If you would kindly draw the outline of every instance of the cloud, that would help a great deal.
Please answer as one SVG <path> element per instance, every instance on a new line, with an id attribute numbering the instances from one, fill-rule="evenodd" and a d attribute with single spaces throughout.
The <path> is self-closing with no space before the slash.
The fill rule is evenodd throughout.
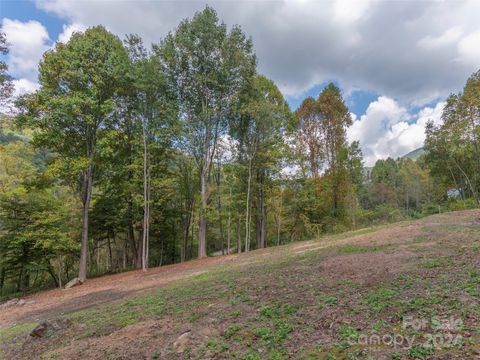
<path id="1" fill-rule="evenodd" d="M 461 39 L 461 40 L 458 44 L 458 52 L 460 56 L 460 59 L 463 63 L 474 66 L 480 66 L 480 30 L 468 35 Z"/>
<path id="2" fill-rule="evenodd" d="M 19 96 L 36 91 L 39 87 L 39 85 L 37 82 L 33 82 L 27 79 L 21 78 L 23 79 L 19 79 L 13 80 L 14 89 L 14 93 L 13 96 L 15 97 Z"/>
<path id="3" fill-rule="evenodd" d="M 50 39 L 46 28 L 40 22 L 31 20 L 26 22 L 4 18 L 2 21 L 2 30 L 6 35 L 7 40 L 10 45 L 10 51 L 7 60 L 10 72 L 14 77 L 23 78 L 31 82 L 36 82 L 37 78 L 37 72 L 38 64 L 43 54 L 49 47 Z"/>
<path id="4" fill-rule="evenodd" d="M 285 95 L 298 96 L 314 86 L 335 79 L 347 93 L 351 89 L 368 90 L 397 99 L 403 104 L 426 104 L 461 88 L 466 78 L 478 68 L 478 52 L 480 47 L 478 15 L 480 11 L 480 1 L 388 2 L 372 0 L 352 1 L 341 0 L 325 1 L 278 1 L 236 2 L 212 0 L 208 2 L 228 25 L 240 24 L 246 33 L 252 36 L 259 62 L 259 70 L 276 82 Z M 112 6 L 111 2 L 102 1 L 36 0 L 37 6 L 64 19 L 69 23 L 84 24 L 90 26 L 102 23 L 110 30 L 121 37 L 128 33 L 138 33 L 146 39 L 145 43 L 157 42 L 169 31 L 173 30 L 182 18 L 189 17 L 206 5 L 201 1 L 143 1 L 125 0 Z"/>
<path id="5" fill-rule="evenodd" d="M 445 31 L 442 35 L 436 37 L 431 35 L 429 35 L 419 40 L 418 45 L 419 46 L 425 49 L 435 49 L 440 47 L 449 45 L 456 42 L 459 39 L 463 32 L 462 26 L 455 26 Z"/>
<path id="6" fill-rule="evenodd" d="M 425 129 L 428 121 L 432 121 L 436 124 L 441 123 L 441 116 L 445 103 L 440 101 L 435 107 L 425 107 L 416 114 L 412 115 L 396 101 L 385 96 L 381 96 L 375 101 L 370 104 L 365 114 L 358 118 L 355 115 L 353 125 L 349 128 L 347 133 L 349 141 L 360 141 L 366 166 L 373 166 L 376 160 L 391 157 L 396 158 L 416 149 L 423 146 L 425 138 Z"/>
<path id="7" fill-rule="evenodd" d="M 17 110 L 14 104 L 16 98 L 19 96 L 36 91 L 39 87 L 38 82 L 33 82 L 27 79 L 21 78 L 23 79 L 13 79 L 12 83 L 14 87 L 14 91 L 11 98 L 4 100 L 0 101 L 0 114 L 15 114 Z"/>
<path id="8" fill-rule="evenodd" d="M 59 34 L 58 39 L 59 42 L 65 43 L 69 41 L 74 32 L 82 32 L 87 29 L 87 26 L 81 25 L 83 24 L 74 23 L 68 25 L 64 24 L 62 33 Z"/>

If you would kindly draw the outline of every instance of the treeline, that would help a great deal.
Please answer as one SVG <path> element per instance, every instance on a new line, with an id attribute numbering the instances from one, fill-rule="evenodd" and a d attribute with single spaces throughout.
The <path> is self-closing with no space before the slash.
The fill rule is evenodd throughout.
<path id="1" fill-rule="evenodd" d="M 480 107 L 478 73 L 466 85 L 476 89 L 476 95 L 470 95 L 470 90 L 451 98 L 444 114 L 444 126 L 437 128 L 430 125 L 426 144 L 427 154 L 419 160 L 391 159 L 378 161 L 373 169 L 364 169 L 359 143 L 347 143 L 346 131 L 353 121 L 339 89 L 331 83 L 315 99 L 307 98 L 293 114 L 274 82 L 257 73 L 252 41 L 237 27 L 229 28 L 218 19 L 215 11 L 209 7 L 192 18 L 182 21 L 177 28 L 148 50 L 139 36 L 129 34 L 123 42 L 100 25 L 74 35 L 67 43 L 57 43 L 54 49 L 46 52 L 39 66 L 39 91 L 17 100 L 18 115 L 3 118 L 0 133 L 0 289 L 2 296 L 53 286 L 61 286 L 77 275 L 82 282 L 89 276 L 174 263 L 207 256 L 237 253 L 319 236 L 325 233 L 343 231 L 380 222 L 421 216 L 457 206 L 468 207 L 470 198 L 478 199 L 478 116 Z M 456 122 L 467 121 L 464 116 L 477 117 L 466 128 Z M 2 89 L 9 87 L 9 76 L 2 77 Z M 459 137 L 452 138 L 452 126 Z"/>

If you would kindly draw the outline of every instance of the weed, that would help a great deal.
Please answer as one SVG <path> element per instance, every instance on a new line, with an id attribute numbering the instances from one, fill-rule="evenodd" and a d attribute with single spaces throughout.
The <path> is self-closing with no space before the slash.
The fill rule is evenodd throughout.
<path id="1" fill-rule="evenodd" d="M 280 311 L 277 307 L 271 306 L 265 306 L 264 308 L 260 309 L 260 313 L 263 317 L 272 318 L 278 318 L 280 315 Z"/>
<path id="2" fill-rule="evenodd" d="M 337 298 L 333 296 L 326 296 L 324 299 L 324 303 L 327 305 L 332 306 L 337 304 Z"/>
<path id="3" fill-rule="evenodd" d="M 391 300 L 397 295 L 397 291 L 390 289 L 381 289 L 373 293 L 368 296 L 365 302 L 369 307 L 370 311 L 374 313 L 378 313 L 391 304 Z"/>
<path id="4" fill-rule="evenodd" d="M 241 325 L 236 323 L 232 324 L 230 324 L 227 329 L 225 333 L 225 336 L 229 338 L 233 336 L 235 334 L 239 332 L 241 328 Z"/>
<path id="5" fill-rule="evenodd" d="M 434 351 L 432 348 L 429 348 L 421 346 L 417 346 L 408 350 L 408 355 L 413 358 L 424 358 L 427 356 L 433 355 Z"/>

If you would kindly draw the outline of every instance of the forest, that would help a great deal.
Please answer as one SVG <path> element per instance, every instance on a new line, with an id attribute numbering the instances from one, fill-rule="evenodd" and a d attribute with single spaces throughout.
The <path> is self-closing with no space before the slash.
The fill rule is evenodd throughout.
<path id="1" fill-rule="evenodd" d="M 440 212 L 478 207 L 480 199 L 480 71 L 471 75 L 461 92 L 449 95 L 440 125 L 428 124 L 424 148 L 419 159 L 404 158 L 379 160 L 371 169 L 364 166 L 359 142 L 348 143 L 346 132 L 353 120 L 340 88 L 331 82 L 314 98 L 306 98 L 293 112 L 275 83 L 258 72 L 252 39 L 238 26 L 226 26 L 210 6 L 183 21 L 164 38 L 149 48 L 134 33 L 121 40 L 100 25 L 74 34 L 67 43 L 57 42 L 54 48 L 45 53 L 39 65 L 39 90 L 12 100 L 12 79 L 4 62 L 0 65 L 1 103 L 16 102 L 14 111 L 1 115 L 0 130 L 0 299 L 48 288 L 61 287 L 77 276 L 81 283 L 91 277 L 135 269 L 144 269 L 206 257 L 245 252 L 378 224 L 416 218 Z M 2 33 L 0 47 L 2 54 L 8 53 L 8 40 Z"/>

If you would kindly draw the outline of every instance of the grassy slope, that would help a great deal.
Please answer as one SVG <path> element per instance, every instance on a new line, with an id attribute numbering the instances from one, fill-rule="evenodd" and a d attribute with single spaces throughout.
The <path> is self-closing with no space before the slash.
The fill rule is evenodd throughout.
<path id="1" fill-rule="evenodd" d="M 35 324 L 20 324 L 0 331 L 0 340 L 5 358 L 129 358 L 169 359 L 196 358 L 254 359 L 319 358 L 330 359 L 473 358 L 480 355 L 480 229 L 477 211 L 458 215 L 444 214 L 419 221 L 394 225 L 391 229 L 371 229 L 344 236 L 336 236 L 303 246 L 301 242 L 294 246 L 282 247 L 255 256 L 256 260 L 247 266 L 233 269 L 222 266 L 192 278 L 182 280 L 144 295 L 68 315 L 69 325 L 66 329 L 53 333 L 41 339 L 30 339 L 25 335 Z M 420 330 L 402 326 L 402 321 L 410 316 L 430 323 L 433 316 L 452 317 L 462 321 L 454 330 L 435 330 L 428 326 Z M 413 346 L 359 345 L 357 339 L 374 334 L 384 335 L 395 334 L 414 338 Z M 440 346 L 436 349 L 423 346 L 429 339 L 429 334 L 434 334 Z M 176 339 L 185 332 L 185 344 L 175 344 Z M 451 336 L 458 337 L 456 342 L 450 342 Z"/>

